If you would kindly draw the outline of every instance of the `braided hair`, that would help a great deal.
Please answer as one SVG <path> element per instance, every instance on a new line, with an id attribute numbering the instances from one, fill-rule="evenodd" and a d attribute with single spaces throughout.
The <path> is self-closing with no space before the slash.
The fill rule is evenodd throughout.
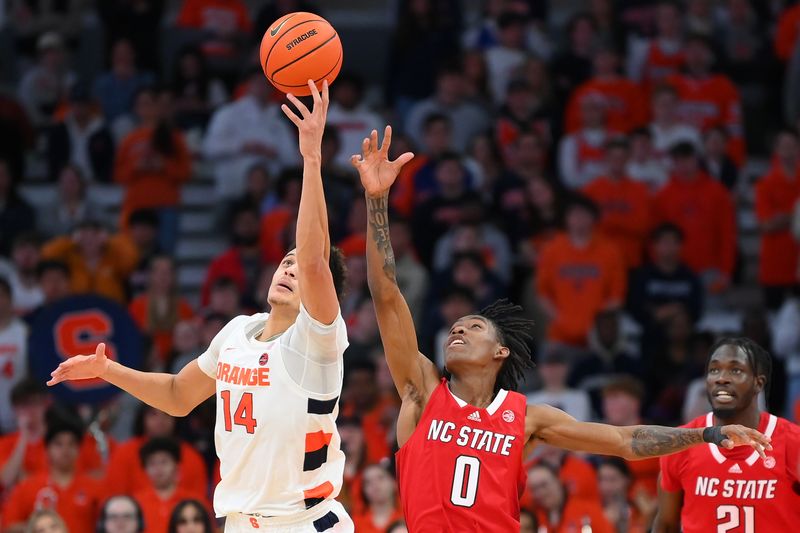
<path id="1" fill-rule="evenodd" d="M 479 315 L 490 321 L 496 329 L 499 343 L 509 349 L 509 354 L 503 363 L 497 377 L 495 384 L 495 393 L 501 389 L 514 390 L 518 387 L 519 381 L 523 378 L 525 370 L 534 366 L 532 358 L 531 347 L 533 339 L 533 321 L 522 316 L 522 307 L 512 303 L 506 299 L 500 299 L 489 305 L 480 311 Z"/>

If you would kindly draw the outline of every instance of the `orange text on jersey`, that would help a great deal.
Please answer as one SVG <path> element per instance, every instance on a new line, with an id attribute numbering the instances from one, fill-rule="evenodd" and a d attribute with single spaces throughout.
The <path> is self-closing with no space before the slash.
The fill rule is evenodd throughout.
<path id="1" fill-rule="evenodd" d="M 246 386 L 270 386 L 269 375 L 269 367 L 257 367 L 253 368 L 236 366 L 226 363 L 218 363 L 216 375 L 216 379 L 230 384 Z"/>

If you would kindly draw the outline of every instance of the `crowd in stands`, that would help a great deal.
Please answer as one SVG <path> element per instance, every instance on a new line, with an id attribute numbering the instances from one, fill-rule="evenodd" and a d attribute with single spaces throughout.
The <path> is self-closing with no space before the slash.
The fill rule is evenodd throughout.
<path id="1" fill-rule="evenodd" d="M 386 64 L 347 64 L 334 85 L 321 156 L 332 240 L 346 255 L 349 286 L 340 303 L 350 340 L 338 423 L 347 460 L 342 500 L 361 533 L 404 531 L 394 475 L 395 427 L 399 403 L 382 351 L 366 278 L 366 207 L 358 176 L 348 163 L 366 134 L 389 123 L 395 130 L 392 152 L 417 154 L 403 169 L 390 198 L 398 283 L 413 313 L 422 350 L 441 368 L 448 325 L 503 296 L 522 304 L 537 323 L 534 370 L 527 376 L 523 392 L 581 419 L 625 425 L 647 422 L 678 425 L 708 410 L 703 367 L 715 340 L 724 334 L 749 336 L 771 351 L 776 363 L 764 407 L 797 422 L 800 414 L 800 6 L 788 0 L 587 0 L 568 2 L 521 0 L 459 0 L 397 0 L 385 40 Z M 272 21 L 291 11 L 333 12 L 332 3 L 297 0 L 104 0 L 99 2 L 11 0 L 0 11 L 0 313 L 0 529 L 7 531 L 192 533 L 218 531 L 210 501 L 219 475 L 213 440 L 214 398 L 179 420 L 121 395 L 89 404 L 71 405 L 32 371 L 41 355 L 30 349 L 32 329 L 74 295 L 94 294 L 124 307 L 145 339 L 140 368 L 175 372 L 200 354 L 231 317 L 264 310 L 266 289 L 277 264 L 293 243 L 302 179 L 296 133 L 278 108 L 283 97 L 268 84 L 256 59 L 262 34 Z M 527 456 L 528 480 L 523 499 L 522 531 L 563 531 L 589 517 L 593 532 L 644 532 L 654 514 L 658 462 L 587 457 L 540 445 Z M 214 231 L 230 245 L 211 261 L 198 293 L 184 294 L 178 281 L 182 190 L 202 175 L 213 179 Z M 91 188 L 111 184 L 123 190 L 118 216 L 109 219 L 92 200 Z M 52 183 L 55 199 L 45 205 L 25 194 L 30 184 Z M 185 43 L 166 56 L 166 34 L 183 35 Z M 77 61 L 102 56 L 99 70 Z"/>

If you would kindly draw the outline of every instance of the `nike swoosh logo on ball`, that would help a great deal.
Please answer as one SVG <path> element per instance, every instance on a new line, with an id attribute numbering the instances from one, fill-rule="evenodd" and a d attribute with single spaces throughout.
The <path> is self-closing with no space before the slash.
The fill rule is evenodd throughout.
<path id="1" fill-rule="evenodd" d="M 294 16 L 294 14 L 292 14 L 283 21 L 276 27 L 271 29 L 270 32 L 270 36 L 273 37 L 276 35 L 285 24 L 288 20 Z"/>

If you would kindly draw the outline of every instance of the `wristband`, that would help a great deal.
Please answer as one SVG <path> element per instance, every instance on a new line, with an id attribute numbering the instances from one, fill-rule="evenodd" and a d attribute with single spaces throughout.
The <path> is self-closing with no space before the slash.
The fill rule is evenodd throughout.
<path id="1" fill-rule="evenodd" d="M 727 439 L 727 436 L 723 434 L 721 426 L 712 426 L 704 429 L 703 434 L 703 441 L 705 442 L 714 444 L 721 447 L 723 441 Z"/>

